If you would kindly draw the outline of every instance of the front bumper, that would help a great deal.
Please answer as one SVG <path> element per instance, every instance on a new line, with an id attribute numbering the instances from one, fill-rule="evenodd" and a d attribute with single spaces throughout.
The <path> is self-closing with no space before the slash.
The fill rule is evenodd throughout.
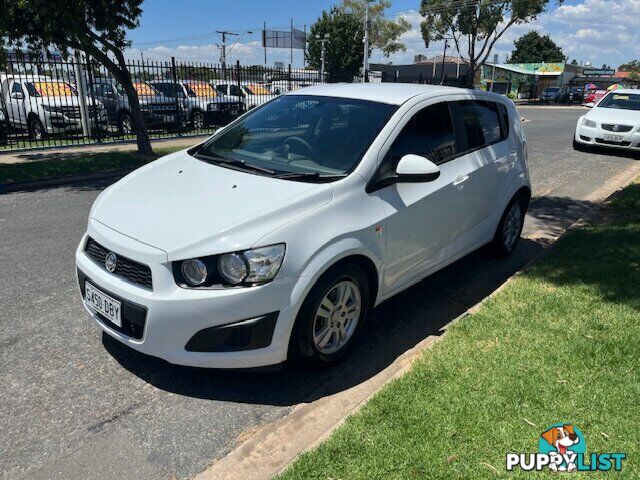
<path id="1" fill-rule="evenodd" d="M 585 145 L 605 147 L 633 150 L 640 150 L 640 130 L 635 128 L 628 132 L 623 133 L 610 131 L 602 129 L 599 124 L 595 127 L 589 127 L 578 123 L 574 137 L 576 142 Z M 605 135 L 620 135 L 621 141 L 615 141 L 605 140 Z"/>
<path id="2" fill-rule="evenodd" d="M 297 309 L 291 300 L 294 281 L 289 279 L 277 280 L 261 286 L 243 288 L 187 289 L 179 287 L 174 281 L 170 263 L 164 252 L 139 242 L 100 225 L 94 225 L 89 232 L 92 238 L 105 247 L 119 254 L 151 266 L 153 281 L 153 290 L 146 289 L 112 274 L 84 253 L 87 235 L 84 236 L 76 252 L 76 261 L 79 282 L 88 281 L 106 293 L 127 303 L 123 306 L 123 328 L 118 328 L 85 305 L 87 312 L 106 333 L 137 351 L 154 356 L 175 364 L 212 368 L 245 368 L 266 366 L 281 363 L 286 360 L 290 333 Z M 125 319 L 127 304 L 146 311 L 138 339 Z"/>

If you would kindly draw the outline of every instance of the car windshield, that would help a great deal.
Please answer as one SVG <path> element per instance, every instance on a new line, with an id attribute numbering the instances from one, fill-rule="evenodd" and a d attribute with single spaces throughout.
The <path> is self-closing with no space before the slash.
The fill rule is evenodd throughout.
<path id="1" fill-rule="evenodd" d="M 43 96 L 77 96 L 77 91 L 69 83 L 57 81 L 37 81 L 33 82 L 28 82 L 26 85 L 30 95 L 38 97 Z"/>
<path id="2" fill-rule="evenodd" d="M 619 94 L 613 93 L 604 97 L 598 105 L 598 108 L 607 108 L 616 109 L 633 110 L 637 111 L 640 110 L 640 94 Z"/>
<path id="3" fill-rule="evenodd" d="M 133 85 L 136 91 L 139 96 L 156 96 L 161 95 L 159 91 L 149 84 L 145 82 L 134 82 Z"/>
<path id="4" fill-rule="evenodd" d="M 282 175 L 288 178 L 316 179 L 347 175 L 355 168 L 372 142 L 398 107 L 376 102 L 343 98 L 303 95 L 287 95 L 278 98 L 250 112 L 200 148 L 195 156 L 204 160 L 216 160 L 220 163 L 244 164 L 248 167 L 258 167 L 263 173 L 268 170 L 274 176 Z"/>
<path id="5" fill-rule="evenodd" d="M 217 97 L 217 91 L 209 84 L 205 82 L 188 82 L 184 84 L 190 97 Z"/>
<path id="6" fill-rule="evenodd" d="M 250 85 L 245 85 L 245 89 L 251 94 L 254 95 L 269 95 L 271 94 L 269 90 L 268 90 L 266 86 L 259 84 L 248 84 Z"/>

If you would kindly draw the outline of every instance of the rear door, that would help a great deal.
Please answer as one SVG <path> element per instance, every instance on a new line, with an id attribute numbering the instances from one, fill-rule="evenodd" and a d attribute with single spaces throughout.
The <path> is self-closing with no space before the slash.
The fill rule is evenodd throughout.
<path id="1" fill-rule="evenodd" d="M 500 106 L 495 102 L 477 99 L 452 102 L 451 106 L 453 119 L 458 137 L 458 148 L 467 163 L 467 173 L 458 179 L 457 187 L 469 197 L 469 214 L 465 221 L 464 229 L 466 233 L 468 246 L 476 245 L 487 241 L 493 235 L 494 219 L 504 191 L 504 179 L 506 172 L 510 167 L 511 161 L 515 162 L 515 146 L 508 143 L 508 126 L 503 125 Z"/>

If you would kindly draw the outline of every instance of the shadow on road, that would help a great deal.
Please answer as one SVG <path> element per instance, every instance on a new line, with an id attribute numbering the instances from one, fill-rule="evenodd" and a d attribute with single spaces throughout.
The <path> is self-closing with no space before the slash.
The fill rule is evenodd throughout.
<path id="1" fill-rule="evenodd" d="M 162 390 L 198 398 L 247 403 L 286 406 L 306 402 L 350 388 L 370 378 L 391 364 L 396 358 L 428 336 L 441 334 L 443 327 L 495 290 L 510 276 L 541 251 L 541 244 L 523 239 L 514 256 L 496 260 L 485 248 L 477 251 L 389 300 L 376 308 L 351 354 L 340 364 L 330 369 L 306 371 L 286 367 L 282 370 L 273 372 L 220 371 L 176 366 L 132 350 L 103 333 L 103 345 L 123 367 Z"/>

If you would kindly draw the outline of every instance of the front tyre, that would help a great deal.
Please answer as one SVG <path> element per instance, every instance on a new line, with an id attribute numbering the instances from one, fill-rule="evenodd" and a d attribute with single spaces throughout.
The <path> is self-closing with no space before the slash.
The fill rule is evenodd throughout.
<path id="1" fill-rule="evenodd" d="M 330 365 L 340 360 L 351 348 L 368 314 L 370 306 L 370 293 L 368 280 L 364 272 L 355 265 L 347 264 L 328 270 L 317 282 L 307 296 L 296 319 L 290 342 L 290 357 L 295 363 L 315 366 Z"/>
<path id="2" fill-rule="evenodd" d="M 518 244 L 520 239 L 524 223 L 527 203 L 521 195 L 517 195 L 511 201 L 505 210 L 502 216 L 492 242 L 492 247 L 495 253 L 499 256 L 505 256 L 509 255 L 514 251 Z"/>

